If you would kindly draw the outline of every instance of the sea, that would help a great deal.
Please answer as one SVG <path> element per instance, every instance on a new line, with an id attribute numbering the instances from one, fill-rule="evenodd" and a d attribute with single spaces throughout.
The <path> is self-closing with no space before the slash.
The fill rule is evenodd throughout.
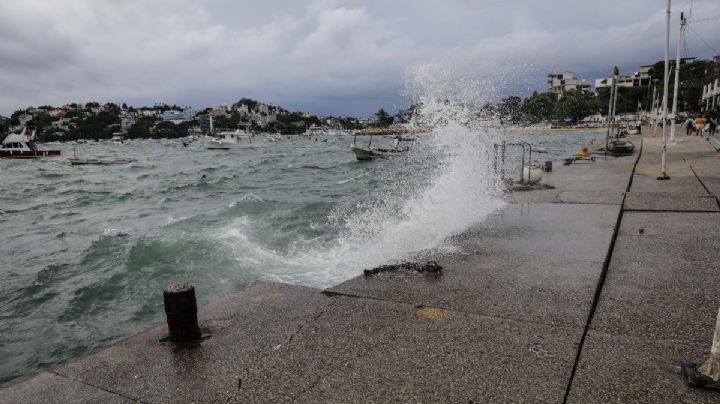
<path id="1" fill-rule="evenodd" d="M 176 140 L 132 140 L 126 144 L 104 143 L 41 145 L 62 150 L 62 157 L 28 160 L 0 159 L 0 359 L 0 388 L 83 356 L 165 320 L 161 292 L 169 284 L 183 280 L 194 284 L 200 305 L 211 303 L 260 281 L 275 281 L 320 288 L 329 287 L 361 274 L 365 268 L 436 254 L 459 253 L 451 238 L 504 206 L 493 145 L 503 141 L 527 141 L 544 153 L 533 153 L 533 160 L 552 160 L 557 164 L 593 139 L 604 137 L 602 132 L 514 133 L 447 124 L 413 142 L 409 153 L 385 160 L 357 161 L 350 148 L 354 138 L 348 135 L 284 136 L 276 142 L 257 141 L 261 146 L 253 149 L 207 150 L 201 140 L 184 145 Z M 131 158 L 134 163 L 113 165 L 70 165 L 68 157 L 88 158 Z M 521 170 L 517 152 L 508 152 L 508 173 Z M 373 143 L 391 145 L 392 139 L 376 138 Z"/>

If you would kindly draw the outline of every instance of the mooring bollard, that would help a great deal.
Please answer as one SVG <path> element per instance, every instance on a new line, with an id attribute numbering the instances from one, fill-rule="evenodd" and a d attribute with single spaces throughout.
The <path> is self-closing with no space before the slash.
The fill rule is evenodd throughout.
<path id="1" fill-rule="evenodd" d="M 546 160 L 548 161 L 544 161 L 543 171 L 546 172 L 552 172 L 552 161 L 550 160 Z"/>
<path id="2" fill-rule="evenodd" d="M 720 379 L 720 310 L 716 319 L 716 327 L 715 329 L 709 358 L 697 369 L 699 373 L 711 379 L 717 383 Z"/>
<path id="3" fill-rule="evenodd" d="M 201 331 L 198 325 L 197 314 L 197 305 L 194 287 L 188 283 L 179 283 L 168 286 L 164 291 L 164 303 L 170 340 L 174 342 L 188 342 L 196 340 L 201 337 Z"/>

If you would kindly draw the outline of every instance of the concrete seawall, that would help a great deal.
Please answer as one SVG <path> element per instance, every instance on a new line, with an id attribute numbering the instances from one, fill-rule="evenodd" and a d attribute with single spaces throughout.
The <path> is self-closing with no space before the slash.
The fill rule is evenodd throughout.
<path id="1" fill-rule="evenodd" d="M 441 275 L 394 272 L 355 278 L 326 290 L 264 282 L 200 310 L 200 325 L 210 336 L 195 347 L 179 348 L 159 340 L 168 333 L 164 325 L 126 339 L 99 352 L 1 391 L 0 402 L 511 402 L 720 402 L 720 393 L 689 387 L 680 367 L 682 361 L 702 361 L 709 352 L 718 306 L 720 239 L 715 233 L 720 226 L 720 154 L 702 137 L 681 137 L 668 150 L 669 181 L 660 181 L 659 137 L 634 138 L 643 149 L 632 156 L 584 161 L 558 168 L 543 180 L 556 188 L 509 194 L 507 207 L 456 238 L 464 254 L 430 257 L 445 266 Z"/>

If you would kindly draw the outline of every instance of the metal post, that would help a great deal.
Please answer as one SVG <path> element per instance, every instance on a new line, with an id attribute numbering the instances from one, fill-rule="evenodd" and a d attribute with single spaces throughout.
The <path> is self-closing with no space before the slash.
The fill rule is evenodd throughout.
<path id="1" fill-rule="evenodd" d="M 666 157 L 667 143 L 666 136 L 668 97 L 668 93 L 669 75 L 668 71 L 669 67 L 668 57 L 669 53 L 669 34 L 671 10 L 671 0 L 667 0 L 666 32 L 664 52 L 664 59 L 665 63 L 664 70 L 663 110 L 662 145 L 661 168 L 662 174 L 660 178 L 664 180 L 668 178 L 666 170 Z"/>
<path id="2" fill-rule="evenodd" d="M 530 183 L 532 182 L 531 178 L 532 160 L 532 144 L 528 144 L 529 146 L 528 168 L 528 183 Z"/>
<path id="3" fill-rule="evenodd" d="M 520 175 L 521 173 L 520 183 L 522 184 L 526 183 L 524 181 L 524 177 L 525 157 L 525 145 L 521 145 L 522 149 L 522 157 Z"/>
<path id="4" fill-rule="evenodd" d="M 657 125 L 656 104 L 656 94 L 657 86 L 656 83 L 653 87 L 653 95 L 651 105 L 651 111 L 650 111 L 653 122 L 653 128 L 652 126 L 653 135 L 655 135 Z"/>
<path id="5" fill-rule="evenodd" d="M 505 162 L 506 146 L 506 142 L 504 141 L 502 142 L 501 151 L 501 177 L 504 181 L 505 177 Z"/>
<path id="6" fill-rule="evenodd" d="M 498 169 L 497 164 L 498 166 L 498 144 L 493 144 L 494 148 L 494 156 L 493 163 L 494 173 L 496 174 L 498 173 Z"/>
<path id="7" fill-rule="evenodd" d="M 201 331 L 198 325 L 197 314 L 197 306 L 194 287 L 187 283 L 179 283 L 168 286 L 164 291 L 163 296 L 169 334 L 169 339 L 174 342 L 188 342 L 198 340 L 201 336 Z"/>
<path id="8" fill-rule="evenodd" d="M 681 59 L 680 54 L 681 44 L 685 23 L 684 15 L 681 11 L 681 22 L 678 40 L 677 44 L 676 57 L 675 73 L 674 84 L 673 101 L 672 108 L 673 124 L 671 125 L 670 138 L 670 143 L 675 143 L 675 135 L 677 116 L 677 103 L 679 80 L 679 76 Z"/>
<path id="9" fill-rule="evenodd" d="M 618 68 L 616 66 L 613 71 L 612 79 L 613 81 L 610 87 L 609 102 L 608 106 L 607 119 L 607 131 L 606 135 L 605 154 L 607 157 L 607 152 L 609 145 L 611 123 L 612 107 L 613 101 L 614 85 L 616 80 L 615 77 L 615 72 Z"/>
<path id="10" fill-rule="evenodd" d="M 614 72 L 616 79 L 614 82 L 615 91 L 614 93 L 612 111 L 612 121 L 613 125 L 612 127 L 611 136 L 615 137 L 616 121 L 616 107 L 619 90 L 618 85 L 619 77 L 620 73 L 616 66 Z"/>

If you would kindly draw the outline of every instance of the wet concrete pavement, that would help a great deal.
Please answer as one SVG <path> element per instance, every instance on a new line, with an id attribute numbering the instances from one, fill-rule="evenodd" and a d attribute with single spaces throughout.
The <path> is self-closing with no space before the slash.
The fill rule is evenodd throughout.
<path id="1" fill-rule="evenodd" d="M 324 291 L 274 283 L 261 283 L 200 311 L 200 324 L 210 336 L 197 346 L 181 348 L 159 341 L 167 332 L 164 324 L 83 359 L 1 391 L 0 402 L 498 402 L 720 402 L 718 393 L 689 388 L 678 366 L 682 360 L 702 361 L 709 351 L 719 300 L 717 271 L 720 242 L 715 233 L 720 221 L 716 192 L 720 191 L 720 155 L 700 137 L 669 147 L 668 164 L 671 180 L 659 182 L 659 143 L 656 137 L 644 138 L 642 157 L 603 158 L 559 168 L 542 180 L 556 188 L 509 194 L 508 206 L 455 239 L 465 253 L 432 257 L 444 266 L 443 274 L 418 274 L 401 271 L 355 278 Z"/>

